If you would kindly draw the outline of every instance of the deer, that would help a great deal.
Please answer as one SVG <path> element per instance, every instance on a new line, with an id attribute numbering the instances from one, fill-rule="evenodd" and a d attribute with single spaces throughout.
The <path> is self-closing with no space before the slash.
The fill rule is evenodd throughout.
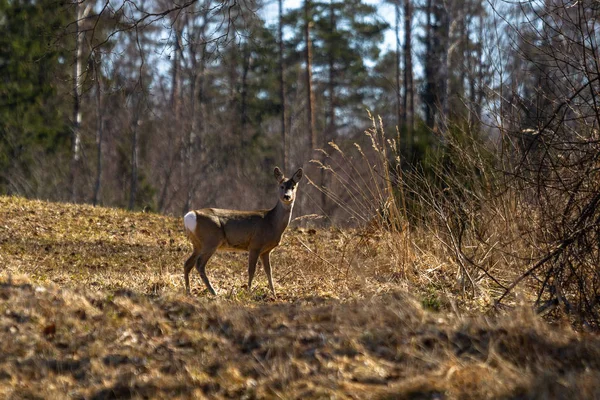
<path id="1" fill-rule="evenodd" d="M 290 222 L 299 182 L 304 174 L 302 168 L 298 169 L 291 178 L 286 178 L 279 168 L 275 166 L 274 175 L 278 183 L 278 196 L 277 203 L 272 209 L 266 210 L 243 211 L 226 209 L 208 208 L 191 211 L 185 214 L 184 219 L 185 231 L 193 246 L 193 252 L 184 265 L 184 275 L 186 294 L 190 295 L 189 274 L 194 265 L 199 273 L 202 280 L 210 293 L 216 297 L 216 293 L 209 280 L 205 269 L 209 260 L 216 251 L 248 251 L 248 291 L 250 291 L 256 268 L 257 261 L 260 258 L 268 280 L 269 287 L 274 297 L 276 296 L 273 284 L 270 257 L 271 251 L 281 243 L 283 234 Z"/>

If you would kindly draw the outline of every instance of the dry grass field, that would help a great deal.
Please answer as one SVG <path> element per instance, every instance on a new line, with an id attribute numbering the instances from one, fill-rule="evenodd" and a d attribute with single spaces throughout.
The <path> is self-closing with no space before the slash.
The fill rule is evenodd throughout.
<path id="1" fill-rule="evenodd" d="M 466 298 L 455 287 L 455 268 L 431 255 L 425 248 L 411 259 L 384 233 L 290 228 L 272 257 L 277 298 L 272 297 L 260 266 L 252 293 L 244 287 L 247 277 L 245 253 L 219 253 L 208 263 L 207 272 L 219 296 L 209 296 L 195 270 L 192 274 L 192 296 L 184 295 L 182 268 L 191 248 L 183 232 L 181 219 L 80 205 L 50 203 L 0 196 L 0 398 L 66 398 L 89 399 L 136 398 L 252 398 L 421 399 L 600 399 L 600 338 L 593 334 L 576 332 L 560 320 L 550 325 L 520 305 L 498 313 L 489 313 L 494 288 L 483 289 L 473 298 Z M 411 264 L 410 271 L 397 266 Z"/>

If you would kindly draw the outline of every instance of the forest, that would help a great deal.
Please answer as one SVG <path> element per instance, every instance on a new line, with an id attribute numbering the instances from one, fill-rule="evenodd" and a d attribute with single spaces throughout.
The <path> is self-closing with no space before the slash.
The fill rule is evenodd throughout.
<path id="1" fill-rule="evenodd" d="M 0 195 L 128 209 L 179 217 L 190 209 L 214 206 L 239 209 L 268 208 L 275 203 L 271 173 L 277 164 L 288 174 L 303 166 L 307 177 L 295 209 L 296 227 L 359 229 L 389 235 L 394 275 L 407 280 L 422 273 L 417 266 L 425 248 L 454 269 L 454 289 L 471 299 L 483 296 L 496 308 L 515 300 L 515 291 L 524 285 L 532 290 L 531 302 L 542 315 L 566 315 L 575 327 L 596 330 L 600 321 L 599 226 L 600 90 L 598 2 L 561 0 L 514 2 L 469 0 L 311 1 L 106 1 L 2 0 L 0 4 Z"/>
<path id="2" fill-rule="evenodd" d="M 176 215 L 195 207 L 236 199 L 237 190 L 248 194 L 246 207 L 255 207 L 259 202 L 256 185 L 262 189 L 274 164 L 286 170 L 328 159 L 314 149 L 327 149 L 329 141 L 342 144 L 355 142 L 371 124 L 367 111 L 379 117 L 392 137 L 399 128 L 403 168 L 432 164 L 431 158 L 444 149 L 444 135 L 455 125 L 480 138 L 498 137 L 496 123 L 487 112 L 501 107 L 502 90 L 515 90 L 508 81 L 523 72 L 509 56 L 517 32 L 505 32 L 511 25 L 484 2 L 457 2 L 450 7 L 431 3 L 342 1 L 295 3 L 188 1 L 119 2 L 63 1 L 3 1 L 2 76 L 1 193 L 37 198 L 141 209 Z M 317 195 L 302 205 L 311 212 L 324 207 Z M 517 17 L 521 10 L 514 10 L 515 18 L 530 18 L 538 11 L 532 7 L 528 16 Z M 396 13 L 390 22 L 381 13 Z M 533 90 L 533 84 L 518 90 Z"/>

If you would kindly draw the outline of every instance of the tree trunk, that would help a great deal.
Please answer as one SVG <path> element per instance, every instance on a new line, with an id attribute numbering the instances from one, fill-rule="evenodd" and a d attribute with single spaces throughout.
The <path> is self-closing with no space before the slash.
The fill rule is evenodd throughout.
<path id="1" fill-rule="evenodd" d="M 312 48 L 312 44 L 310 32 L 312 22 L 311 11 L 311 4 L 310 0 L 305 0 L 304 4 L 305 20 L 305 33 L 306 49 L 305 53 L 306 71 L 307 101 L 308 127 L 310 142 L 310 149 L 311 151 L 316 148 L 317 142 L 314 115 L 314 107 L 315 99 L 312 84 L 312 65 L 313 61 Z"/>
<path id="2" fill-rule="evenodd" d="M 242 146 L 243 146 L 247 139 L 245 130 L 247 123 L 247 103 L 248 85 L 247 81 L 250 68 L 251 60 L 251 52 L 249 48 L 249 44 L 247 43 L 243 45 L 242 54 L 243 59 L 242 64 L 243 71 L 242 72 L 241 88 L 240 115 L 241 118 L 240 121 L 241 130 L 240 135 Z"/>
<path id="3" fill-rule="evenodd" d="M 203 6 L 201 11 L 202 23 L 197 26 L 193 26 L 196 38 L 195 41 L 198 45 L 188 47 L 189 57 L 191 65 L 190 111 L 191 128 L 188 136 L 187 149 L 187 159 L 186 200 L 183 211 L 184 214 L 191 209 L 193 197 L 202 181 L 202 169 L 204 165 L 204 151 L 202 147 L 203 140 L 206 136 L 205 99 L 204 87 L 205 83 L 206 51 L 205 35 L 208 22 L 208 17 L 209 9 Z M 189 32 L 193 27 L 188 27 Z M 194 29 L 198 29 L 197 33 Z"/>
<path id="4" fill-rule="evenodd" d="M 97 157 L 97 163 L 96 176 L 93 195 L 93 204 L 95 207 L 99 203 L 103 168 L 102 164 L 103 150 L 102 146 L 103 144 L 104 118 L 102 103 L 102 76 L 100 70 L 101 60 L 99 55 L 100 51 L 95 51 L 96 56 L 94 59 L 94 70 L 96 82 L 96 120 L 96 135 Z"/>
<path id="5" fill-rule="evenodd" d="M 336 126 L 335 111 L 336 111 L 335 82 L 335 61 L 333 53 L 333 48 L 335 45 L 333 39 L 336 29 L 336 23 L 334 5 L 333 0 L 330 0 L 330 9 L 329 18 L 330 30 L 329 35 L 330 39 L 328 55 L 328 82 L 329 102 L 328 113 L 328 125 L 323 135 L 323 150 L 327 147 L 328 142 L 332 140 L 335 136 Z M 325 212 L 329 214 L 327 203 L 327 196 L 325 192 L 321 190 L 321 207 Z M 321 186 L 324 187 L 327 185 L 327 177 L 325 169 L 321 168 Z M 325 158 L 322 162 L 325 163 Z"/>
<path id="6" fill-rule="evenodd" d="M 174 27 L 175 33 L 174 54 L 173 54 L 171 82 L 171 106 L 173 111 L 173 115 L 176 119 L 179 117 L 180 107 L 179 95 L 180 83 L 180 55 L 181 51 L 180 38 L 180 33 L 178 29 Z"/>
<path id="7" fill-rule="evenodd" d="M 134 118 L 131 126 L 132 132 L 132 139 L 131 143 L 132 147 L 131 154 L 131 175 L 130 186 L 129 207 L 129 211 L 134 209 L 137 191 L 138 169 L 138 135 L 137 137 L 139 120 L 138 115 L 138 110 L 139 104 L 137 104 L 134 113 Z"/>
<path id="8" fill-rule="evenodd" d="M 190 210 L 193 193 L 192 187 L 193 171 L 192 173 L 193 161 L 193 146 L 195 142 L 197 125 L 195 107 L 196 109 L 195 101 L 197 94 L 198 74 L 194 72 L 190 87 L 190 112 L 189 116 L 191 123 L 189 133 L 185 144 L 186 168 L 185 167 L 186 177 L 185 183 L 186 189 L 186 194 L 184 206 L 182 212 L 183 215 Z"/>
<path id="9" fill-rule="evenodd" d="M 335 61 L 333 53 L 333 47 L 336 44 L 332 42 L 330 45 L 330 50 L 328 53 L 328 89 L 329 93 L 328 128 L 327 132 L 324 136 L 324 146 L 332 139 L 335 137 L 336 125 L 336 118 L 335 114 L 336 106 L 336 101 L 335 90 L 336 84 L 335 77 L 336 73 L 335 68 Z M 330 36 L 332 39 L 336 29 L 336 23 L 333 0 L 330 0 Z"/>
<path id="10" fill-rule="evenodd" d="M 394 3 L 395 11 L 395 28 L 396 50 L 395 75 L 396 91 L 396 106 L 397 126 L 399 131 L 403 132 L 406 125 L 406 98 L 404 101 L 404 107 L 402 107 L 401 84 L 401 68 L 400 39 L 400 6 L 399 1 Z"/>
<path id="11" fill-rule="evenodd" d="M 81 97 L 80 81 L 81 77 L 81 64 L 83 40 L 83 35 L 80 29 L 81 20 L 84 16 L 79 1 L 75 1 L 75 57 L 73 65 L 73 94 L 74 98 L 73 109 L 73 121 L 71 143 L 71 161 L 69 177 L 70 202 L 77 202 L 77 180 L 76 176 L 79 169 L 80 151 L 81 142 L 80 133 L 81 122 L 82 118 L 80 105 Z"/>
<path id="12" fill-rule="evenodd" d="M 425 109 L 425 119 L 427 127 L 431 129 L 434 129 L 435 113 L 435 97 L 434 93 L 436 80 L 435 76 L 435 71 L 434 60 L 435 56 L 433 52 L 432 15 L 433 11 L 432 6 L 432 0 L 427 0 L 425 8 L 426 17 L 425 48 L 425 86 L 423 94 L 423 101 Z"/>
<path id="13" fill-rule="evenodd" d="M 160 194 L 158 204 L 159 211 L 164 211 L 167 195 L 171 180 L 176 158 L 175 154 L 178 150 L 175 150 L 175 139 L 174 135 L 178 127 L 180 108 L 179 94 L 180 56 L 181 49 L 180 44 L 180 32 L 174 25 L 175 33 L 174 51 L 171 74 L 171 105 L 173 122 L 166 128 L 167 140 L 167 145 L 166 154 L 167 162 L 163 163 L 164 167 L 164 174 L 163 183 Z M 174 24 L 178 23 L 175 20 Z"/>
<path id="14" fill-rule="evenodd" d="M 408 153 L 410 157 L 412 153 L 413 139 L 412 140 L 414 125 L 414 87 L 413 78 L 412 55 L 412 6 L 409 0 L 404 0 L 404 33 L 405 37 L 404 42 L 404 98 L 404 102 L 405 122 L 409 153 Z"/>
<path id="15" fill-rule="evenodd" d="M 190 90 L 190 113 L 191 127 L 189 132 L 186 152 L 187 162 L 186 174 L 187 172 L 186 187 L 187 191 L 186 200 L 183 211 L 183 214 L 190 210 L 193 196 L 193 194 L 196 190 L 198 180 L 196 166 L 202 162 L 200 145 L 198 144 L 199 138 L 203 136 L 197 133 L 202 130 L 199 126 L 201 119 L 203 102 L 204 68 L 205 63 L 204 58 L 204 51 L 201 51 L 200 58 L 200 62 L 197 61 L 196 54 L 192 52 L 193 72 Z"/>
<path id="16" fill-rule="evenodd" d="M 478 70 L 477 77 L 477 85 L 476 89 L 477 94 L 475 102 L 475 119 L 478 123 L 481 119 L 482 104 L 484 96 L 484 67 L 485 61 L 483 57 L 483 45 L 484 37 L 483 39 L 484 29 L 483 30 L 484 22 L 484 16 L 483 5 L 479 12 L 479 42 L 477 48 L 477 59 L 476 61 Z"/>
<path id="17" fill-rule="evenodd" d="M 451 1 L 449 1 L 444 3 L 444 5 L 441 9 L 439 39 L 441 43 L 440 54 L 441 58 L 439 72 L 439 81 L 441 85 L 438 92 L 439 106 L 441 110 L 438 121 L 438 128 L 440 133 L 444 134 L 447 132 L 449 115 L 450 74 L 449 71 L 450 54 L 451 49 L 450 42 L 450 29 Z"/>
<path id="18" fill-rule="evenodd" d="M 288 169 L 288 159 L 286 127 L 286 108 L 285 89 L 284 80 L 285 68 L 283 55 L 284 51 L 283 36 L 283 0 L 278 0 L 278 7 L 279 18 L 278 33 L 279 55 L 279 92 L 281 107 L 280 124 L 281 122 L 281 139 L 282 141 L 281 146 L 282 167 L 286 172 Z"/>

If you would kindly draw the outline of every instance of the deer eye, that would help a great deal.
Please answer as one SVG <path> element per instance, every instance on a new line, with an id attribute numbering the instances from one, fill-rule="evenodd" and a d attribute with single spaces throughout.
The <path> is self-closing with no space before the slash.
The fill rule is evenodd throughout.
<path id="1" fill-rule="evenodd" d="M 282 185 L 281 184 L 280 189 L 284 189 L 284 185 Z"/>

